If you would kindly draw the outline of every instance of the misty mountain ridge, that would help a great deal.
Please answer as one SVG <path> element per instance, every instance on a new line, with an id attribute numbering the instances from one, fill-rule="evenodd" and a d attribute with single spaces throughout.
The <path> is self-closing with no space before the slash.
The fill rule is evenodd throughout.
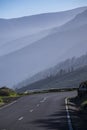
<path id="1" fill-rule="evenodd" d="M 8 19 L 0 19 L 0 46 L 3 45 L 1 49 L 2 50 L 3 48 L 3 53 L 5 52 L 6 55 L 6 49 L 10 50 L 13 48 L 8 49 L 7 44 L 10 47 L 9 42 L 13 44 L 16 39 L 17 44 L 21 43 L 23 38 L 24 37 L 28 36 L 29 37 L 32 35 L 34 35 L 33 38 L 34 39 L 35 34 L 38 34 L 38 36 L 41 31 L 42 31 L 42 34 L 44 30 L 53 29 L 51 28 L 58 27 L 66 23 L 70 20 L 74 18 L 77 14 L 83 12 L 87 7 L 82 7 L 80 8 L 74 9 L 67 11 L 58 12 L 54 13 L 50 13 L 35 15 L 31 16 L 27 16 L 18 18 Z M 14 50 L 16 50 L 17 46 L 15 49 L 13 45 Z M 29 41 L 31 40 L 30 38 L 28 42 L 30 43 Z M 24 44 L 26 43 L 24 42 L 23 42 Z M 21 50 L 21 45 L 20 48 Z M 18 38 L 18 42 L 17 40 Z M 19 40 L 20 38 L 20 42 Z"/>
<path id="2" fill-rule="evenodd" d="M 53 88 L 52 89 L 58 88 L 56 89 L 65 88 L 78 88 L 80 83 L 86 81 L 87 79 L 87 64 L 86 66 L 78 68 L 79 69 L 69 71 L 67 72 L 63 71 L 63 70 L 58 73 L 57 75 L 48 77 L 44 79 L 37 81 L 29 85 L 25 86 L 21 88 L 17 88 L 16 91 L 19 92 L 29 92 L 31 90 L 36 90 L 34 91 L 42 89 L 41 90 L 49 89 Z"/>
<path id="3" fill-rule="evenodd" d="M 16 86 L 15 87 L 15 88 L 19 88 L 25 86 L 27 86 L 32 83 L 45 79 L 49 77 L 55 76 L 61 73 L 61 72 L 64 73 L 66 72 L 67 73 L 71 71 L 74 71 L 79 68 L 83 67 L 87 65 L 87 52 L 86 54 L 79 57 L 78 58 L 74 57 L 73 57 L 70 59 L 64 60 L 66 61 L 61 62 L 55 66 L 49 69 L 47 69 L 43 71 L 36 74 L 30 78 L 25 80 L 26 81 L 24 81 L 20 83 Z"/>
<path id="4" fill-rule="evenodd" d="M 54 31 L 55 33 L 58 32 L 56 33 L 66 31 L 73 29 L 78 28 L 82 26 L 87 24 L 87 16 L 86 18 L 87 14 L 87 10 L 84 11 L 78 14 L 72 19 L 66 23 L 61 26 L 57 28 L 58 27 L 54 28 Z"/>
<path id="5" fill-rule="evenodd" d="M 48 32 L 40 35 L 38 32 L 39 31 L 33 32 L 36 33 L 35 36 L 31 32 L 32 37 L 31 42 L 29 41 L 31 37 L 29 38 L 30 33 L 26 31 L 25 32 L 26 28 L 22 34 L 17 31 L 19 30 L 13 31 L 12 32 L 16 34 L 16 31 L 21 35 L 16 35 L 11 35 L 10 36 L 11 32 L 9 27 L 9 31 L 6 37 L 4 35 L 2 37 L 0 36 L 3 46 L 1 50 L 4 50 L 2 51 L 3 55 L 1 56 L 0 57 L 0 82 L 1 86 L 5 85 L 12 86 L 28 78 L 29 77 L 31 77 L 37 73 L 53 66 L 54 66 L 60 62 L 65 60 L 66 59 L 71 58 L 74 56 L 78 57 L 86 53 L 87 51 L 87 43 L 86 45 L 87 39 L 87 18 L 84 23 L 82 14 L 83 12 L 84 17 L 87 17 L 87 15 L 84 11 L 87 7 L 83 8 L 79 8 L 79 12 L 78 9 L 76 9 L 68 12 L 70 14 L 66 16 L 66 12 L 65 10 L 65 15 L 63 11 L 62 14 L 62 18 L 64 14 L 66 18 L 66 20 L 63 20 L 63 25 L 61 26 L 55 25 L 59 27 L 54 28 L 50 26 L 50 30 L 46 28 Z M 9 41 L 9 38 L 12 36 L 15 36 L 10 39 L 11 42 L 3 41 L 3 39 L 5 39 L 5 41 L 7 36 Z M 74 21 L 78 21 L 74 19 L 78 19 L 78 13 L 79 15 L 80 23 L 78 22 L 78 25 L 77 22 L 76 23 L 76 27 Z M 14 19 L 12 19 L 11 24 L 13 23 L 14 24 Z M 3 32 L 5 31 L 4 27 L 2 25 Z M 72 13 L 71 12 L 73 11 L 73 17 L 71 18 Z M 69 18 L 69 20 L 66 24 L 67 18 Z M 18 49 L 16 45 L 20 45 Z M 24 45 L 25 41 L 27 43 Z M 10 51 L 8 50 L 12 49 L 12 51 Z M 15 19 L 16 22 L 18 20 L 16 19 Z M 31 31 L 32 31 L 32 29 L 28 30 Z M 44 31 L 46 31 L 46 30 L 41 29 Z M 69 27 L 68 29 L 68 25 L 70 25 Z M 4 24 L 7 22 L 5 21 L 4 20 L 5 23 Z M 57 18 L 60 19 L 60 17 Z M 49 21 L 48 21 L 49 23 L 51 22 Z M 4 34 L 6 34 L 5 33 L 1 33 Z M 39 36 L 37 35 L 38 33 L 39 35 Z M 61 16 L 61 13 L 59 13 L 60 14 Z M 39 28 L 39 23 L 38 26 Z M 16 40 L 17 38 L 17 42 Z M 75 53 L 74 51 L 75 49 Z M 7 50 L 7 54 L 6 52 Z"/>

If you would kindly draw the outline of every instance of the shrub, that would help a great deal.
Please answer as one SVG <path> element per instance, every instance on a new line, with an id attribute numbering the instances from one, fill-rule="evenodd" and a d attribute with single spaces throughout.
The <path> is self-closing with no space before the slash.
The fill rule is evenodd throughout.
<path id="1" fill-rule="evenodd" d="M 1 97 L 0 99 L 0 103 L 4 102 L 3 101 Z"/>
<path id="2" fill-rule="evenodd" d="M 1 89 L 0 87 L 0 96 L 7 96 L 16 95 L 16 92 L 11 89 L 10 89 L 6 87 L 2 87 Z"/>

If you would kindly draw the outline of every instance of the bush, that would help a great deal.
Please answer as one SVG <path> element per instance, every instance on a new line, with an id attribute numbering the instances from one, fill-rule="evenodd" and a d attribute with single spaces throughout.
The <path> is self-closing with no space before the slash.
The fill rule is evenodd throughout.
<path id="1" fill-rule="evenodd" d="M 10 89 L 6 87 L 2 87 L 1 89 L 0 87 L 0 96 L 7 96 L 16 95 L 16 92 L 11 89 Z"/>
<path id="2" fill-rule="evenodd" d="M 0 103 L 4 102 L 3 101 L 0 97 Z"/>

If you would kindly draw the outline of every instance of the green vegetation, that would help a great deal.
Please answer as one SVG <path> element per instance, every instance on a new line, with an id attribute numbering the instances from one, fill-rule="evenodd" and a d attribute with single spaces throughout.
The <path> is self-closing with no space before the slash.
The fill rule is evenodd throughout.
<path id="1" fill-rule="evenodd" d="M 2 87 L 1 89 L 0 87 L 0 105 L 1 105 L 12 102 L 13 101 L 20 97 L 20 95 L 19 95 L 13 90 L 6 87 Z"/>
<path id="2" fill-rule="evenodd" d="M 0 105 L 3 105 L 4 103 L 2 97 L 0 97 Z"/>
<path id="3" fill-rule="evenodd" d="M 87 98 L 86 100 L 82 102 L 81 107 L 85 107 L 83 108 L 87 107 Z"/>
<path id="4" fill-rule="evenodd" d="M 10 89 L 6 87 L 2 87 L 1 89 L 0 87 L 0 96 L 16 96 L 18 94 L 16 92 L 11 89 Z"/>

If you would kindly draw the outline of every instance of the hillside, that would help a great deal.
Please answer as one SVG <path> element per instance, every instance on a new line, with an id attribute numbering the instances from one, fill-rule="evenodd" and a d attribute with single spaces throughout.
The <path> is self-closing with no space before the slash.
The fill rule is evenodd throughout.
<path id="1" fill-rule="evenodd" d="M 78 16 L 77 9 L 73 10 L 70 12 L 74 11 L 74 18 L 70 19 L 65 25 L 65 20 L 63 20 L 64 23 L 62 27 L 61 25 L 61 32 L 59 26 L 55 29 L 51 30 L 51 33 L 46 35 L 41 36 L 37 39 L 31 44 L 25 38 L 24 42 L 28 42 L 25 44 L 25 43 L 17 42 L 21 45 L 23 45 L 21 49 L 18 49 L 16 51 L 14 46 L 12 47 L 11 45 L 8 49 L 8 45 L 6 43 L 8 50 L 14 49 L 12 51 L 12 52 L 2 56 L 0 56 L 0 82 L 1 86 L 5 86 L 4 85 L 12 87 L 22 81 L 26 79 L 31 77 L 37 73 L 47 69 L 54 66 L 60 62 L 65 60 L 74 56 L 80 56 L 86 53 L 87 47 L 87 43 L 86 45 L 87 39 L 87 24 L 86 25 L 83 21 L 82 13 L 86 16 L 85 17 L 87 16 L 87 13 L 84 12 L 79 12 L 80 21 L 80 25 L 78 22 L 78 25 L 76 24 L 75 28 L 72 28 L 73 25 L 74 27 L 74 21 L 75 19 L 78 21 L 76 15 Z M 65 30 L 65 29 L 69 23 L 70 25 L 69 29 Z M 17 21 L 17 19 L 13 19 L 10 21 L 14 23 L 14 20 Z M 21 17 L 19 21 L 23 20 L 22 21 L 23 23 L 24 17 L 22 20 Z M 84 21 L 87 23 L 87 19 Z M 15 42 L 11 42 L 14 44 L 15 44 Z M 74 51 L 71 51 L 75 49 L 75 53 Z M 59 28 L 59 30 L 56 31 L 58 28 Z M 2 38 L 5 39 L 5 36 Z M 20 48 L 22 46 L 18 47 Z M 86 6 L 85 9 L 86 11 Z M 73 13 L 68 13 L 71 14 Z M 52 17 L 51 18 L 53 21 Z M 21 24 L 19 27 L 20 28 Z M 9 30 L 10 32 L 10 27 Z M 14 32 L 16 31 L 11 31 Z M 79 51 L 78 49 L 79 47 Z"/>
<path id="2" fill-rule="evenodd" d="M 18 18 L 8 19 L 0 19 L 0 56 L 5 55 L 12 52 L 20 49 L 28 45 L 29 45 L 34 42 L 37 41 L 51 33 L 53 33 L 53 29 L 54 27 L 57 28 L 62 25 L 66 23 L 70 20 L 72 19 L 78 14 L 82 12 L 87 9 L 87 7 L 81 7 L 79 8 L 67 11 L 58 12 L 52 13 L 40 14 L 31 16 L 27 16 Z"/>
<path id="3" fill-rule="evenodd" d="M 87 80 L 87 66 L 83 67 L 82 67 L 78 69 L 77 69 L 74 71 L 63 74 L 62 75 L 58 74 L 56 76 L 52 76 L 47 78 L 43 80 L 38 81 L 29 85 L 16 90 L 16 91 L 21 92 L 28 91 L 26 90 L 41 89 L 56 88 L 71 88 L 75 87 L 74 88 L 79 86 L 79 84 L 83 81 Z"/>
<path id="4" fill-rule="evenodd" d="M 39 14 L 35 15 L 22 17 L 18 18 L 8 19 L 0 19 L 0 34 L 3 34 L 1 35 L 0 35 L 0 39 L 3 35 L 5 37 L 6 35 L 10 37 L 11 39 L 11 35 L 12 37 L 14 33 L 14 37 L 17 36 L 15 37 L 23 36 L 27 34 L 31 34 L 41 30 L 51 28 L 62 25 L 68 21 L 73 18 L 79 13 L 83 12 L 86 8 L 87 10 L 87 7 L 81 7 L 79 8 L 67 11 L 58 12 L 52 13 Z"/>
<path id="5" fill-rule="evenodd" d="M 73 70 L 71 69 L 75 70 L 81 67 L 85 67 L 83 66 L 87 65 L 87 54 L 86 54 L 84 55 L 83 55 L 79 57 L 75 58 L 77 57 L 70 58 L 72 59 L 68 59 L 66 60 L 61 62 L 55 66 L 51 68 L 50 68 L 38 73 L 30 78 L 25 80 L 17 85 L 17 86 L 14 87 L 19 88 L 20 88 L 20 87 L 29 85 L 30 84 L 39 80 L 44 79 L 51 76 L 55 76 L 56 74 L 60 72 L 60 70 L 64 70 L 66 72 Z"/>

